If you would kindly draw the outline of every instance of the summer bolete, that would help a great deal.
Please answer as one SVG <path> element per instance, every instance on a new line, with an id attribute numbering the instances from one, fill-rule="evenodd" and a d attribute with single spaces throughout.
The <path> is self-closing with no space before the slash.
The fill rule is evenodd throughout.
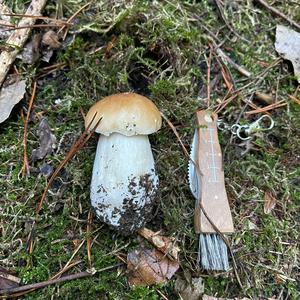
<path id="1" fill-rule="evenodd" d="M 85 120 L 86 128 L 90 123 L 90 128 L 94 128 L 101 117 L 101 121 L 94 132 L 100 133 L 93 169 L 91 185 L 91 201 L 98 217 L 103 221 L 124 234 L 129 234 L 144 226 L 151 215 L 152 209 L 158 193 L 158 177 L 155 170 L 155 165 L 148 135 L 159 130 L 161 126 L 161 114 L 153 102 L 145 97 L 134 93 L 122 93 L 105 97 L 90 108 Z"/>

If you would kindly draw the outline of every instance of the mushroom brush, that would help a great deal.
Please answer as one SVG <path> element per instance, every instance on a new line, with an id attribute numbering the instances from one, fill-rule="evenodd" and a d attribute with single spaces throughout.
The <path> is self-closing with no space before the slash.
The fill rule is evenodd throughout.
<path id="1" fill-rule="evenodd" d="M 94 132 L 100 133 L 94 162 L 90 192 L 91 202 L 99 219 L 126 235 L 142 228 L 151 217 L 152 209 L 158 195 L 158 186 L 159 180 L 155 168 L 155 164 L 149 140 L 148 135 L 159 130 L 161 126 L 161 115 L 154 103 L 146 97 L 133 93 L 122 93 L 105 97 L 90 108 L 85 120 L 86 126 L 91 123 L 90 128 L 94 127 L 101 117 L 101 121 Z"/>

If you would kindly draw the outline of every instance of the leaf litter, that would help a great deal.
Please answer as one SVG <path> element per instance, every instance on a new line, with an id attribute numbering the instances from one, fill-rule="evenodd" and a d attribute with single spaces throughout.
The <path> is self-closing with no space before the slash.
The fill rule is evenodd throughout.
<path id="1" fill-rule="evenodd" d="M 285 59 L 290 60 L 293 66 L 295 75 L 296 76 L 299 83 L 300 83 L 300 33 L 293 30 L 285 26 L 281 25 L 277 25 L 276 30 L 276 36 L 275 47 L 277 52 Z"/>
<path id="2" fill-rule="evenodd" d="M 165 255 L 157 249 L 149 250 L 151 249 L 143 249 L 141 248 L 128 253 L 127 258 L 128 281 L 131 286 L 138 286 L 149 285 L 166 282 L 168 280 L 172 278 L 172 277 L 179 268 L 179 261 L 171 260 Z"/>
<path id="3" fill-rule="evenodd" d="M 178 259 L 178 254 L 180 250 L 178 246 L 175 245 L 175 238 L 160 235 L 159 232 L 153 232 L 152 230 L 145 228 L 141 228 L 138 233 L 150 242 L 160 251 L 167 255 L 176 260 Z"/>
<path id="4" fill-rule="evenodd" d="M 24 80 L 17 80 L 17 81 L 7 86 L 3 87 L 2 88 L 0 92 L 0 123 L 4 122 L 9 116 L 14 106 L 23 98 L 26 91 L 26 81 Z"/>
<path id="5" fill-rule="evenodd" d="M 185 276 L 189 278 L 185 278 L 187 279 L 177 278 L 177 279 L 175 283 L 175 289 L 179 295 L 181 300 L 199 300 L 203 294 L 204 292 L 204 283 L 202 278 L 198 277 L 192 278 L 191 274 L 187 274 L 190 276 Z"/>
<path id="6" fill-rule="evenodd" d="M 277 201 L 277 199 L 270 193 L 272 192 L 266 191 L 264 195 L 264 213 L 269 215 L 276 205 Z"/>
<path id="7" fill-rule="evenodd" d="M 39 148 L 32 151 L 31 160 L 34 162 L 43 159 L 46 155 L 51 154 L 56 147 L 56 137 L 53 135 L 51 130 L 49 126 L 47 118 L 42 118 L 39 125 L 37 133 L 39 137 Z"/>

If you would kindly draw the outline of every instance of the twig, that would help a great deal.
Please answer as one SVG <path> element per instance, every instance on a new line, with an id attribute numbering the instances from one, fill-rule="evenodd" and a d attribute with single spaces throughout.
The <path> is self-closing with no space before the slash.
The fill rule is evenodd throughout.
<path id="1" fill-rule="evenodd" d="M 66 266 L 53 276 L 48 280 L 50 280 L 58 278 L 64 273 L 75 266 L 82 262 L 82 260 L 78 260 L 80 261 L 76 261 L 70 264 L 66 267 Z"/>
<path id="2" fill-rule="evenodd" d="M 211 66 L 212 56 L 213 48 L 211 44 L 210 46 L 210 51 L 208 60 L 207 73 L 207 107 L 211 106 L 210 105 L 211 89 L 210 82 L 211 70 Z"/>
<path id="3" fill-rule="evenodd" d="M 255 0 L 258 2 L 263 6 L 272 12 L 276 15 L 285 20 L 295 27 L 300 30 L 300 25 L 295 21 L 290 18 L 281 12 L 277 9 L 273 7 L 265 1 L 263 0 Z"/>
<path id="4" fill-rule="evenodd" d="M 291 95 L 289 95 L 289 98 L 295 103 L 299 105 L 300 105 L 300 100 L 295 97 Z"/>
<path id="5" fill-rule="evenodd" d="M 248 43 L 250 43 L 249 40 L 246 39 L 237 33 L 233 27 L 226 18 L 224 13 L 224 9 L 219 0 L 214 0 L 221 16 L 221 17 L 225 24 L 231 32 L 239 38 Z"/>
<path id="6" fill-rule="evenodd" d="M 11 31 L 25 29 L 37 28 L 41 28 L 56 27 L 69 26 L 69 23 L 68 25 L 58 24 L 36 24 L 38 25 L 15 26 L 12 28 L 10 28 L 2 31 Z M 9 25 L 0 25 L 4 27 L 6 26 L 9 27 L 12 27 Z"/>
<path id="7" fill-rule="evenodd" d="M 28 125 L 31 112 L 36 93 L 37 84 L 38 83 L 34 82 L 33 88 L 30 100 L 24 125 L 24 135 L 23 140 L 24 154 L 23 159 L 22 176 L 24 177 L 26 173 L 27 175 L 28 176 L 30 175 L 28 158 L 27 147 L 28 129 Z"/>
<path id="8" fill-rule="evenodd" d="M 51 285 L 64 282 L 82 278 L 89 277 L 94 275 L 94 273 L 86 272 L 87 271 L 78 273 L 75 274 L 67 275 L 63 277 L 56 279 L 44 281 L 38 283 L 30 284 L 14 288 L 12 288 L 4 289 L 0 290 L 0 295 L 2 299 L 5 298 L 13 296 L 13 294 L 20 292 L 27 291 L 31 291 L 45 287 Z M 114 269 L 124 264 L 116 264 L 118 265 L 109 266 L 96 271 L 96 273 L 98 273 Z"/>
<path id="9" fill-rule="evenodd" d="M 287 104 L 283 99 L 282 101 L 280 101 L 264 107 L 263 108 L 259 108 L 251 111 L 245 112 L 246 115 L 250 115 L 259 113 L 266 112 L 270 110 L 284 106 L 288 105 Z"/>
<path id="10" fill-rule="evenodd" d="M 91 1 L 87 3 L 80 8 L 69 18 L 67 22 L 70 23 L 72 22 L 74 18 L 88 6 L 94 1 Z M 58 34 L 63 31 L 66 27 L 67 26 L 63 26 L 63 27 L 59 29 Z M 63 37 L 63 39 L 64 41 L 68 32 L 68 30 L 66 30 Z"/>
<path id="11" fill-rule="evenodd" d="M 72 25 L 72 23 L 70 23 L 67 21 L 62 20 L 48 17 L 40 16 L 31 15 L 25 14 L 8 13 L 2 15 L 16 17 L 21 17 L 32 18 L 42 20 L 51 21 L 61 23 L 68 25 Z"/>
<path id="12" fill-rule="evenodd" d="M 219 56 L 228 63 L 239 72 L 243 75 L 247 77 L 251 77 L 252 76 L 251 72 L 250 72 L 243 67 L 234 62 L 231 58 L 224 53 L 220 48 L 216 48 L 216 51 Z"/>
<path id="13" fill-rule="evenodd" d="M 91 255 L 91 231 L 92 223 L 93 213 L 92 209 L 90 209 L 88 214 L 87 227 L 86 231 L 87 233 L 87 254 L 89 266 L 90 270 L 92 268 Z"/>
<path id="14" fill-rule="evenodd" d="M 66 271 L 70 264 L 72 260 L 77 253 L 80 249 L 84 243 L 84 239 L 78 247 L 77 247 L 68 261 L 62 269 L 62 270 L 49 279 L 50 280 L 56 279 L 57 278 L 61 276 L 61 274 L 62 274 Z"/>
<path id="15" fill-rule="evenodd" d="M 13 32 L 7 40 L 6 43 L 13 46 L 13 50 L 10 49 L 9 51 L 5 50 L 1 52 L 0 57 L 0 85 L 1 87 L 7 74 L 12 64 L 15 60 L 17 55 L 24 45 L 30 33 L 31 28 L 25 28 Z M 29 15 L 40 15 L 41 12 L 47 1 L 48 0 L 32 0 L 31 4 L 28 7 L 26 14 Z M 24 17 L 20 21 L 18 25 L 20 27 L 29 27 L 33 25 L 36 20 L 32 18 L 28 18 Z"/>

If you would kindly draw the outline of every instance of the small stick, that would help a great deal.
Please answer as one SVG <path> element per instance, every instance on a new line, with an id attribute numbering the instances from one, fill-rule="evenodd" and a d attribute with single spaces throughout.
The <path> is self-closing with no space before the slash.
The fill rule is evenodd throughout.
<path id="1" fill-rule="evenodd" d="M 251 72 L 250 72 L 243 67 L 234 62 L 231 58 L 224 53 L 220 48 L 217 48 L 216 50 L 217 54 L 221 56 L 221 58 L 222 58 L 234 68 L 243 75 L 247 77 L 251 77 L 252 76 Z"/>
<path id="2" fill-rule="evenodd" d="M 215 2 L 218 9 L 220 13 L 221 17 L 225 24 L 232 33 L 242 40 L 248 43 L 250 43 L 249 40 L 246 39 L 240 35 L 235 31 L 233 27 L 226 18 L 223 9 L 224 11 L 224 9 L 219 0 L 214 0 L 214 2 Z"/>
<path id="3" fill-rule="evenodd" d="M 300 105 L 300 100 L 295 97 L 291 95 L 289 95 L 289 98 L 295 103 L 299 105 Z"/>
<path id="4" fill-rule="evenodd" d="M 94 1 L 91 1 L 87 3 L 80 8 L 69 18 L 67 22 L 69 23 L 72 22 L 75 17 L 88 6 Z M 63 31 L 66 27 L 67 26 L 63 26 L 63 27 L 59 29 L 58 34 Z M 68 30 L 66 30 L 63 37 L 63 40 L 65 40 Z"/>
<path id="5" fill-rule="evenodd" d="M 43 20 L 52 21 L 65 24 L 68 25 L 72 25 L 72 23 L 70 23 L 67 21 L 62 20 L 48 17 L 40 16 L 31 15 L 25 14 L 8 13 L 4 14 L 2 14 L 6 16 L 21 17 L 31 18 Z"/>
<path id="6" fill-rule="evenodd" d="M 22 175 L 24 177 L 26 173 L 28 177 L 30 175 L 28 158 L 27 147 L 28 130 L 28 126 L 30 115 L 35 97 L 36 93 L 37 84 L 35 80 L 33 87 L 32 94 L 29 103 L 29 105 L 25 121 L 24 128 L 24 136 L 23 140 L 24 152 L 23 160 Z"/>
<path id="7" fill-rule="evenodd" d="M 55 279 L 65 272 L 69 266 L 72 260 L 77 253 L 80 249 L 84 243 L 84 239 L 78 247 L 77 247 L 68 261 L 62 269 L 61 271 L 56 274 L 52 277 L 49 279 L 51 280 Z"/>
<path id="8" fill-rule="evenodd" d="M 12 63 L 15 61 L 16 57 L 19 52 L 23 47 L 30 33 L 31 28 L 25 28 L 13 32 L 7 40 L 6 43 L 13 46 L 15 49 L 9 51 L 5 50 L 1 52 L 0 57 L 0 87 L 3 83 Z M 48 0 L 32 0 L 31 4 L 27 8 L 26 14 L 31 15 L 40 15 L 41 12 L 47 1 Z M 20 21 L 18 25 L 20 27 L 29 27 L 33 25 L 36 20 L 32 18 L 28 18 L 24 17 Z"/>
<path id="9" fill-rule="evenodd" d="M 66 267 L 65 267 L 62 269 L 57 273 L 48 280 L 50 280 L 58 278 L 64 273 L 73 267 L 77 265 L 83 261 L 81 260 L 77 261 L 76 261 L 70 264 Z"/>
<path id="10" fill-rule="evenodd" d="M 211 106 L 210 105 L 211 89 L 210 84 L 211 68 L 212 54 L 213 48 L 211 44 L 210 47 L 210 51 L 208 60 L 207 77 L 207 107 Z"/>
<path id="11" fill-rule="evenodd" d="M 251 111 L 245 112 L 246 115 L 250 115 L 259 113 L 266 112 L 270 110 L 284 106 L 285 106 L 288 104 L 284 102 L 286 100 L 281 100 L 283 101 L 280 101 L 276 103 L 266 106 L 265 107 L 256 109 Z"/>
<path id="12" fill-rule="evenodd" d="M 84 272 L 80 272 L 75 274 L 67 275 L 63 277 L 56 279 L 43 281 L 38 283 L 30 284 L 14 288 L 12 288 L 4 289 L 0 290 L 0 297 L 6 299 L 8 295 L 9 296 L 13 296 L 14 293 L 16 293 L 30 290 L 31 291 L 51 285 L 64 282 L 82 278 L 93 276 L 95 274 L 85 271 Z M 102 272 L 114 269 L 124 264 L 116 264 L 118 265 L 109 266 L 96 271 L 96 273 Z"/>
<path id="13" fill-rule="evenodd" d="M 276 15 L 285 20 L 295 27 L 300 30 L 300 24 L 298 24 L 298 23 L 287 16 L 285 15 L 277 9 L 273 7 L 265 1 L 263 0 L 255 0 L 258 2 L 263 6 L 268 9 Z"/>
<path id="14" fill-rule="evenodd" d="M 92 269 L 91 252 L 91 231 L 92 223 L 93 213 L 92 209 L 90 209 L 88 214 L 87 227 L 86 231 L 87 233 L 87 254 L 89 266 L 90 269 Z"/>
<path id="15" fill-rule="evenodd" d="M 11 31 L 24 29 L 39 28 L 57 27 L 67 26 L 68 25 L 59 24 L 61 25 L 57 24 L 38 24 L 36 25 L 20 26 L 15 26 L 15 27 L 4 30 L 2 31 Z M 10 25 L 0 25 L 3 26 L 11 27 Z"/>

